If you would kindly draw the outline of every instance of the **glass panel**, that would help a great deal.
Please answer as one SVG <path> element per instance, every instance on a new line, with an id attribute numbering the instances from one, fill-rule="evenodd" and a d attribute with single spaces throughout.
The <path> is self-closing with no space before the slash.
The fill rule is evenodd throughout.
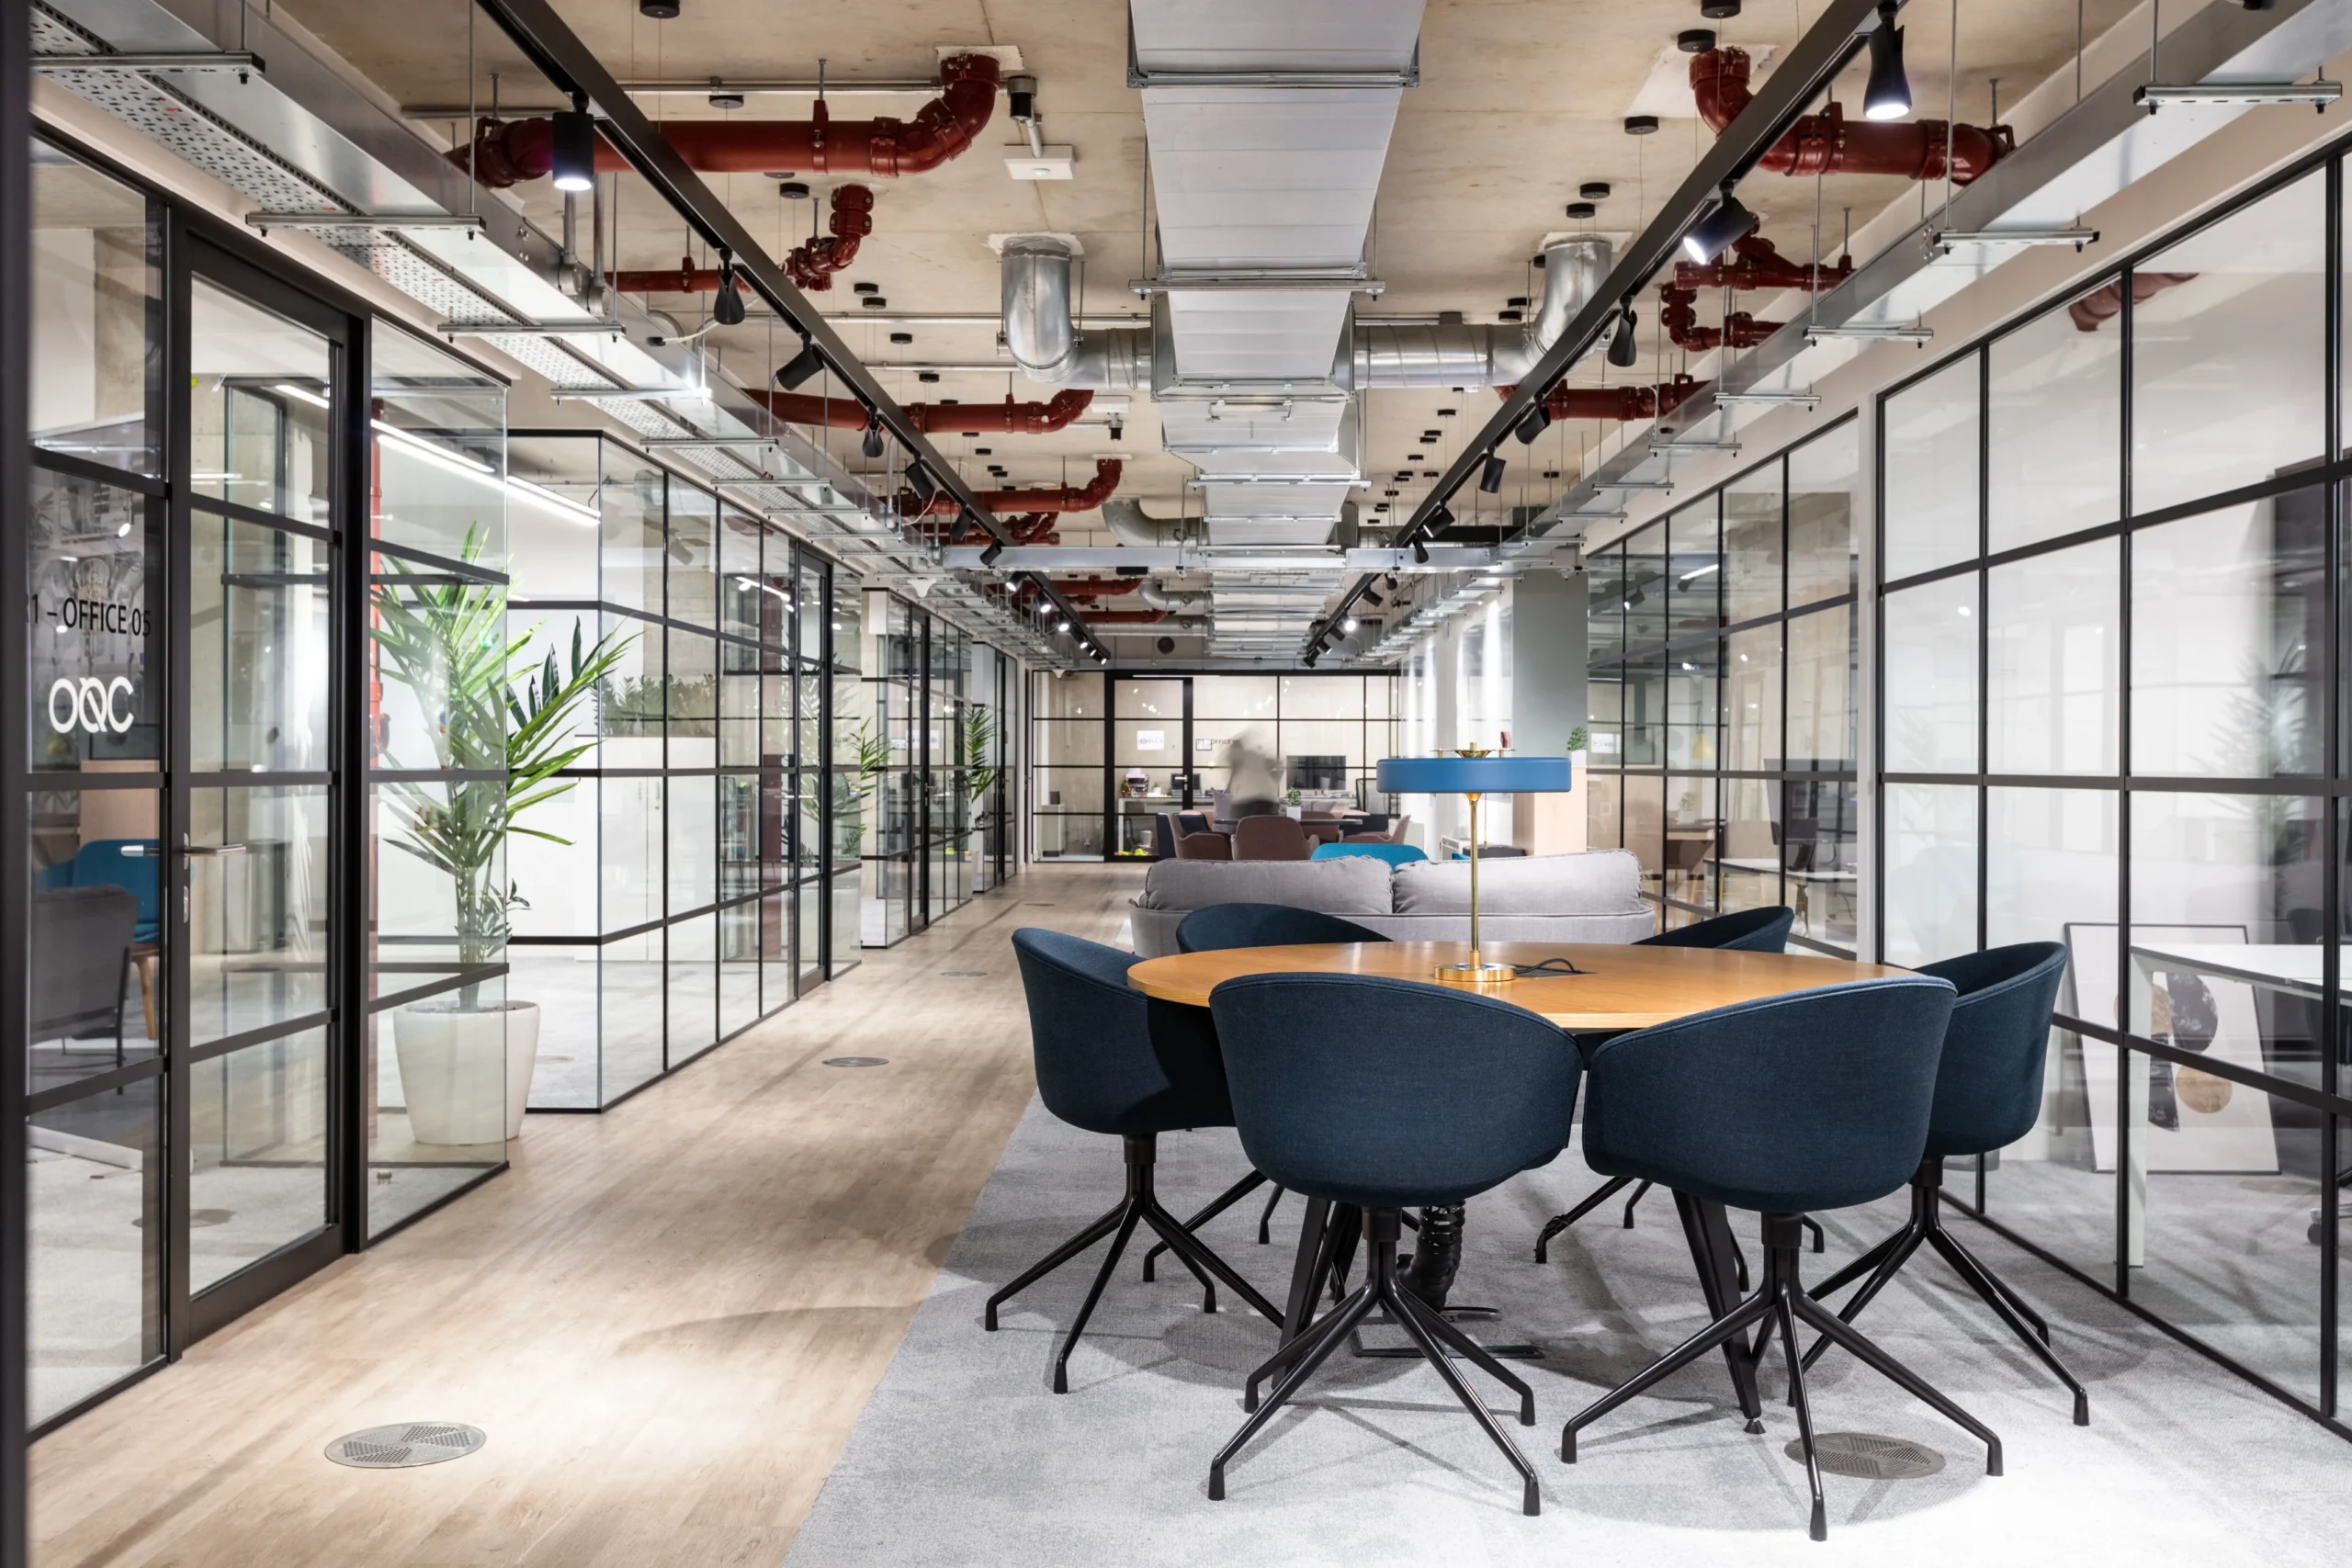
<path id="1" fill-rule="evenodd" d="M 1673 769 L 1712 769 L 1717 761 L 1719 660 L 1722 644 L 1712 642 L 1669 652 L 1667 662 L 1668 728 L 1666 761 Z"/>
<path id="2" fill-rule="evenodd" d="M 1588 663 L 1594 666 L 1622 657 L 1625 647 L 1624 605 L 1626 592 L 1623 551 L 1611 548 L 1591 558 L 1586 565 L 1587 596 Z"/>
<path id="3" fill-rule="evenodd" d="M 2142 530 L 2132 540 L 2132 770 L 2153 775 L 2254 778 L 2318 772 L 2322 764 L 2327 606 L 2324 573 L 2325 494 L 2314 489 Z"/>
<path id="4" fill-rule="evenodd" d="M 1972 353 L 1884 402 L 1884 581 L 1892 581 L 1976 556 L 1979 550 L 1979 364 Z"/>
<path id="5" fill-rule="evenodd" d="M 538 1046 L 526 1101 L 531 1109 L 590 1110 L 599 1105 L 601 1026 L 599 984 L 600 950 L 593 944 L 560 945 L 511 944 L 505 953 L 510 970 L 506 983 L 514 997 L 531 998 L 539 1009 Z M 593 925 L 593 911 L 582 909 L 572 919 L 583 929 Z M 370 1222 L 375 1225 L 381 1178 L 370 1199 Z"/>
<path id="6" fill-rule="evenodd" d="M 326 1222 L 327 1032 L 321 1028 L 225 1054 L 190 1066 L 188 1179 L 192 1230 L 187 1241 L 190 1290 L 198 1292 L 317 1229 Z"/>
<path id="7" fill-rule="evenodd" d="M 612 467 L 601 484 L 600 582 L 596 597 L 606 603 L 659 615 L 664 604 L 665 547 L 664 526 L 664 476 L 661 470 L 645 465 L 616 447 L 607 447 L 605 459 Z"/>
<path id="8" fill-rule="evenodd" d="M 818 934 L 822 902 L 825 896 L 823 883 L 811 881 L 801 885 L 792 895 L 797 906 L 799 940 L 798 944 L 797 974 L 805 981 L 816 979 L 820 972 Z"/>
<path id="9" fill-rule="evenodd" d="M 1789 603 L 1791 609 L 1854 592 L 1858 577 L 1857 497 L 1861 488 L 1859 421 L 1849 420 L 1844 425 L 1792 451 L 1789 458 Z"/>
<path id="10" fill-rule="evenodd" d="M 591 602 L 600 598 L 601 458 L 604 443 L 593 438 L 533 436 L 514 439 L 507 444 L 507 533 L 514 598 L 518 602 L 533 600 Z"/>
<path id="11" fill-rule="evenodd" d="M 328 340 L 198 277 L 193 280 L 189 322 L 192 381 L 189 396 L 190 482 L 197 494 L 215 497 L 321 527 L 330 525 L 331 353 Z"/>
<path id="12" fill-rule="evenodd" d="M 2119 288 L 2110 282 L 1995 341 L 1990 346 L 1988 517 L 1990 549 L 1996 553 L 2112 521 L 2120 515 L 2121 333 L 2109 310 Z"/>
<path id="13" fill-rule="evenodd" d="M 792 919 L 792 894 L 779 893 L 763 898 L 758 904 L 763 1010 L 770 1013 L 796 998 L 796 954 Z M 801 937 L 801 944 L 813 965 L 818 944 L 814 926 Z M 841 879 L 850 891 L 850 919 L 855 919 L 855 877 Z M 854 924 L 848 928 L 854 940 Z"/>
<path id="14" fill-rule="evenodd" d="M 1723 624 L 1722 547 L 1716 497 L 1709 496 L 1705 501 L 1679 509 L 1668 521 L 1669 549 L 1667 576 L 1668 620 L 1673 637 L 1713 629 Z M 1769 471 L 1773 480 L 1770 503 L 1776 519 L 1778 509 L 1776 464 Z M 1754 492 L 1743 492 L 1742 502 L 1751 507 L 1760 503 Z"/>
<path id="15" fill-rule="evenodd" d="M 831 974 L 840 975 L 859 962 L 859 921 L 862 898 L 862 872 L 836 873 L 830 877 L 831 891 L 830 908 L 831 935 L 830 952 Z M 802 953 L 815 954 L 817 937 L 811 928 L 803 926 L 797 938 Z"/>
<path id="16" fill-rule="evenodd" d="M 1640 865 L 1644 891 L 1655 900 L 1661 892 L 1666 821 L 1665 778 L 1657 774 L 1628 774 L 1623 781 L 1623 847 L 1634 853 Z"/>
<path id="17" fill-rule="evenodd" d="M 28 761 L 35 771 L 122 771 L 127 765 L 153 770 L 162 760 L 163 691 L 149 678 L 152 624 L 148 581 L 162 581 L 162 503 L 112 486 L 37 470 L 33 479 L 28 621 Z"/>
<path id="18" fill-rule="evenodd" d="M 1791 780 L 1771 789 L 1781 808 L 1774 826 L 1780 848 L 1785 897 L 1797 912 L 1799 934 L 1850 951 L 1857 940 L 1859 872 L 1859 791 L 1853 781 Z"/>
<path id="19" fill-rule="evenodd" d="M 672 916 L 709 907 L 716 899 L 717 825 L 714 779 L 707 774 L 667 779 L 667 862 L 668 911 Z"/>
<path id="20" fill-rule="evenodd" d="M 1855 718 L 1858 676 L 1854 631 L 1855 611 L 1851 605 L 1796 616 L 1785 624 L 1789 652 L 1787 769 L 1797 771 L 1845 771 L 1856 767 L 1857 743 Z M 1764 761 L 1765 768 L 1783 766 L 1777 759 Z"/>
<path id="21" fill-rule="evenodd" d="M 1623 667 L 1623 760 L 1628 766 L 1657 766 L 1664 762 L 1667 713 L 1667 671 L 1664 655 L 1654 653 L 1647 657 L 1633 660 Z"/>
<path id="22" fill-rule="evenodd" d="M 717 1038 L 718 973 L 717 966 L 717 915 L 707 914 L 672 925 L 667 931 L 667 1063 L 673 1067 L 710 1046 Z"/>
<path id="23" fill-rule="evenodd" d="M 764 530 L 757 519 L 729 508 L 719 517 L 719 569 L 718 592 L 719 628 L 729 635 L 752 640 L 778 641 L 775 637 L 763 637 L 771 606 L 779 611 L 786 608 L 790 595 L 790 578 L 787 572 L 781 582 L 771 583 L 763 577 L 762 548 Z"/>
<path id="24" fill-rule="evenodd" d="M 2274 477 L 2323 457 L 2324 443 L 2324 171 L 2316 171 L 2287 187 L 2205 228 L 2135 269 L 2133 307 L 2132 506 L 2145 513 Z"/>
<path id="25" fill-rule="evenodd" d="M 2055 1256 L 2103 1282 L 2114 1279 L 2117 1206 L 2114 1171 L 2116 1086 L 2120 1048 L 2074 1032 L 2053 1027 L 2046 1055 L 2040 1109 L 2034 1126 L 2020 1140 L 1984 1158 L 1984 1212 Z M 1974 1159 L 1949 1164 L 1955 1195 L 1973 1201 Z M 2083 991 L 2084 948 L 2076 946 L 2076 961 L 2061 998 L 2061 1011 Z M 2112 927 L 2108 928 L 2106 979 L 2112 983 Z"/>
<path id="26" fill-rule="evenodd" d="M 147 476 L 161 474 L 159 405 L 162 372 L 159 231 L 144 196 L 37 140 L 32 144 L 33 280 L 30 392 L 32 440 L 40 447 Z"/>
<path id="27" fill-rule="evenodd" d="M 1113 682 L 1117 718 L 1156 723 L 1162 729 L 1180 726 L 1182 720 L 1186 682 L 1180 680 L 1122 680 Z"/>
<path id="28" fill-rule="evenodd" d="M 1908 966 L 1976 951 L 1977 791 L 1967 786 L 1891 784 L 1886 786 L 1885 932 L 1883 942 L 1886 962 Z"/>
<path id="29" fill-rule="evenodd" d="M 1994 569 L 1987 575 L 1988 772 L 2028 774 L 2111 773 L 2117 773 L 2120 547 L 2107 539 Z"/>
<path id="30" fill-rule="evenodd" d="M 759 890 L 763 885 L 761 863 L 761 794 L 758 775 L 732 774 L 718 777 L 717 837 L 718 863 L 718 898 L 729 900 Z M 690 781 L 672 780 L 673 788 Z"/>
<path id="31" fill-rule="evenodd" d="M 1196 677 L 1193 682 L 1194 716 L 1209 718 L 1272 720 L 1276 716 L 1277 679 L 1272 676 L 1231 676 Z M 1057 694 L 1061 688 L 1101 678 L 1081 674 L 1041 682 L 1041 691 Z M 1062 710 L 1062 705 L 1052 708 L 1040 705 L 1039 714 Z M 1053 696 L 1046 700 L 1066 705 L 1069 699 Z M 1070 707 L 1069 712 L 1099 712 L 1099 710 Z"/>
<path id="32" fill-rule="evenodd" d="M 257 786 L 190 791 L 188 1043 L 196 1045 L 323 1010 L 327 1005 L 325 976 L 330 941 L 327 792 L 324 787 Z"/>
<path id="33" fill-rule="evenodd" d="M 160 794 L 152 787 L 38 793 L 29 798 L 29 850 L 34 873 L 28 979 L 30 1016 L 25 1087 L 37 1093 L 156 1055 L 164 975 L 157 948 L 163 938 L 157 834 Z"/>
<path id="34" fill-rule="evenodd" d="M 1649 525 L 1627 540 L 1623 586 L 1628 649 L 1646 648 L 1665 640 L 1668 628 L 1665 546 L 1665 526 L 1661 524 Z"/>
<path id="35" fill-rule="evenodd" d="M 1781 609 L 1784 565 L 1781 462 L 1774 461 L 1725 489 L 1723 497 L 1725 620 L 1736 624 L 1776 614 Z"/>
<path id="36" fill-rule="evenodd" d="M 662 779 L 640 777 L 607 777 L 599 781 L 600 931 L 624 931 L 660 919 L 663 912 L 663 794 Z"/>
<path id="37" fill-rule="evenodd" d="M 190 760 L 195 772 L 316 772 L 327 768 L 329 687 L 334 664 L 329 628 L 329 545 L 307 536 L 198 513 L 190 517 Z M 446 686 L 435 717 L 447 723 Z"/>
<path id="38" fill-rule="evenodd" d="M 1709 879 L 1712 865 L 1719 853 L 1722 828 L 1716 807 L 1716 780 L 1712 776 L 1678 776 L 1666 780 L 1668 810 L 1664 853 L 1664 889 L 1668 899 L 1708 911 L 1715 903 Z M 1669 909 L 1666 922 L 1668 927 L 1689 922 L 1688 913 Z"/>
<path id="39" fill-rule="evenodd" d="M 664 685 L 668 728 L 667 765 L 671 768 L 709 769 L 717 762 L 716 719 L 717 645 L 712 637 L 672 628 L 666 637 L 667 666 Z"/>
<path id="40" fill-rule="evenodd" d="M 162 1356 L 162 1151 L 160 1138 L 160 1079 L 147 1079 L 40 1112 L 28 1119 L 27 1213 L 28 1416 L 36 1424 L 97 1393 Z"/>
<path id="41" fill-rule="evenodd" d="M 1623 776 L 1617 773 L 1593 773 L 1579 782 L 1588 797 L 1587 819 L 1589 846 L 1595 850 L 1622 847 Z"/>
<path id="42" fill-rule="evenodd" d="M 505 561 L 507 497 L 513 487 L 504 480 L 505 391 L 502 385 L 458 359 L 378 320 L 370 344 L 371 487 L 372 534 L 385 542 L 406 545 L 447 559 L 481 559 L 493 569 Z M 561 525 L 577 537 L 589 519 L 580 514 Z"/>
<path id="43" fill-rule="evenodd" d="M 1363 713 L 1363 680 L 1355 676 L 1287 676 L 1280 678 L 1280 717 L 1285 726 L 1295 720 L 1331 719 L 1360 719 Z"/>
<path id="44" fill-rule="evenodd" d="M 1764 780 L 1727 779 L 1722 783 L 1725 818 L 1717 873 L 1718 906 L 1724 912 L 1776 906 L 1782 902 L 1778 818 L 1774 808 L 1781 786 Z"/>
<path id="45" fill-rule="evenodd" d="M 717 503 L 713 495 L 680 481 L 669 484 L 667 586 L 668 614 L 672 618 L 707 628 L 718 625 Z"/>
<path id="46" fill-rule="evenodd" d="M 1978 695 L 1977 578 L 1970 573 L 1888 595 L 1884 601 L 1885 763 L 1890 772 L 1974 773 L 1977 767 Z"/>
<path id="47" fill-rule="evenodd" d="M 605 944 L 600 950 L 598 975 L 602 1036 L 601 1090 L 603 1103 L 607 1104 L 659 1075 L 664 1069 L 664 932 L 656 930 Z"/>

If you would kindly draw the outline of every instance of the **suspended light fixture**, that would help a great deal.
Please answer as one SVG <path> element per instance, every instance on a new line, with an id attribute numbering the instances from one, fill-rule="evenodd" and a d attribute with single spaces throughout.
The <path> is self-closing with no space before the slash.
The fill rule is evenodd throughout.
<path id="1" fill-rule="evenodd" d="M 1635 335 L 1637 314 L 1628 306 L 1621 311 L 1620 321 L 1606 355 L 1608 364 L 1621 368 L 1632 367 L 1638 358 L 1638 346 Z"/>
<path id="2" fill-rule="evenodd" d="M 906 481 L 920 500 L 927 504 L 938 490 L 938 483 L 921 461 L 917 460 L 910 464 L 906 470 Z"/>
<path id="3" fill-rule="evenodd" d="M 804 338 L 802 350 L 790 361 L 776 370 L 774 379 L 779 388 L 787 390 L 796 389 L 824 369 L 824 360 L 810 339 Z"/>
<path id="4" fill-rule="evenodd" d="M 1871 120 L 1898 120 L 1912 111 L 1912 96 L 1903 62 L 1901 29 L 1894 26 L 1897 0 L 1882 0 L 1877 12 L 1877 26 L 1869 38 L 1870 68 L 1864 96 L 1864 116 Z"/>
<path id="5" fill-rule="evenodd" d="M 992 568 L 1002 554 L 1005 547 L 1001 540 L 991 539 L 990 543 L 983 549 L 979 558 L 981 566 L 985 568 Z"/>
<path id="6" fill-rule="evenodd" d="M 730 253 L 721 250 L 720 254 L 719 282 L 712 310 L 712 317 L 719 325 L 731 327 L 741 324 L 746 319 L 747 311 L 738 287 Z"/>
<path id="7" fill-rule="evenodd" d="M 662 20 L 675 19 L 681 15 L 681 0 L 639 0 L 639 14 L 650 19 Z"/>
<path id="8" fill-rule="evenodd" d="M 1513 434 L 1521 445 L 1531 445 L 1547 429 L 1552 421 L 1544 399 L 1539 396 L 1514 427 Z"/>
<path id="9" fill-rule="evenodd" d="M 1430 556 L 1426 545 L 1420 537 L 1417 536 L 1411 541 L 1414 557 L 1417 563 L 1425 565 L 1430 561 Z"/>
<path id="10" fill-rule="evenodd" d="M 1357 617 L 1351 615 L 1344 619 L 1341 627 L 1343 634 L 1351 635 L 1358 631 L 1360 623 Z"/>
<path id="11" fill-rule="evenodd" d="M 1741 239 L 1758 228 L 1758 219 L 1734 196 L 1731 184 L 1727 180 L 1722 187 L 1718 203 L 1692 224 L 1683 239 L 1684 253 L 1694 262 L 1702 265 L 1712 264 Z"/>
<path id="12" fill-rule="evenodd" d="M 861 443 L 861 450 L 864 457 L 869 459 L 878 458 L 884 454 L 885 443 L 878 419 L 868 419 Z"/>
<path id="13" fill-rule="evenodd" d="M 1500 491 L 1507 466 L 1506 460 L 1498 454 L 1490 452 L 1484 459 L 1478 488 L 1483 493 L 1495 494 Z"/>
<path id="14" fill-rule="evenodd" d="M 596 133 L 593 116 L 587 111 L 585 96 L 575 96 L 573 108 L 551 116 L 551 173 L 555 189 L 565 192 L 585 192 L 594 189 Z"/>

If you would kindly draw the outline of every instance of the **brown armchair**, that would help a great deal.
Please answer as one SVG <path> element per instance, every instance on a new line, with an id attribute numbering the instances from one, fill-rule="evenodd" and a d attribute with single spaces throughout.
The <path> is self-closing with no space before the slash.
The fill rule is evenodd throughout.
<path id="1" fill-rule="evenodd" d="M 1175 843 L 1176 858 L 1180 860 L 1207 860 L 1228 861 L 1234 858 L 1232 851 L 1232 836 L 1227 833 L 1206 830 L 1198 830 L 1177 837 Z"/>
<path id="2" fill-rule="evenodd" d="M 1278 861 L 1304 861 L 1311 858 L 1313 844 L 1300 822 L 1285 815 L 1247 817 L 1238 821 L 1232 837 L 1232 858 L 1236 860 Z"/>

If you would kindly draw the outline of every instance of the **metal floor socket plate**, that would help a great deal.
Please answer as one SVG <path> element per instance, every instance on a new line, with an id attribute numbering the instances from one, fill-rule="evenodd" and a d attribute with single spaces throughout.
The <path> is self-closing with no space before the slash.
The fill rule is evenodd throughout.
<path id="1" fill-rule="evenodd" d="M 371 1427 L 336 1438 L 326 1446 L 324 1455 L 336 1463 L 357 1468 L 409 1468 L 432 1464 L 470 1454 L 486 1444 L 486 1434 L 478 1427 L 452 1422 L 412 1422 Z"/>
<path id="2" fill-rule="evenodd" d="M 888 1065 L 888 1059 L 876 1056 L 842 1056 L 824 1059 L 822 1065 L 840 1067 L 868 1067 Z"/>
<path id="3" fill-rule="evenodd" d="M 1920 1479 L 1942 1471 L 1945 1458 L 1936 1450 L 1910 1441 L 1866 1433 L 1827 1432 L 1815 1436 L 1815 1457 L 1819 1469 L 1825 1473 L 1882 1481 Z M 1802 1464 L 1804 1458 L 1802 1440 L 1792 1440 L 1784 1447 L 1787 1457 Z"/>

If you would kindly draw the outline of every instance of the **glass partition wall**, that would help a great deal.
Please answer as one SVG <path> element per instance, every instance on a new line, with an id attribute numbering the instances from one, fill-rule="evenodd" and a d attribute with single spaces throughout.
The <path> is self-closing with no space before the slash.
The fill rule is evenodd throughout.
<path id="1" fill-rule="evenodd" d="M 2339 1412 L 2337 1281 L 2347 1036 L 2341 994 L 2347 863 L 2344 639 L 2346 445 L 2342 427 L 2343 171 L 2330 162 L 2302 168 L 1893 391 L 1881 401 L 1880 853 L 1883 957 L 1907 964 L 2024 940 L 2063 942 L 2072 957 L 2034 1131 L 1951 1189 L 2006 1233 L 2306 1409 L 2332 1420 Z"/>
<path id="2" fill-rule="evenodd" d="M 1786 903 L 1796 910 L 1795 945 L 1850 955 L 1856 944 L 1860 877 L 1857 766 L 1856 499 L 1860 478 L 1860 425 L 1850 418 L 1588 558 L 1589 844 L 1630 849 L 1640 859 L 1645 888 L 1668 928 L 1724 912 Z"/>
<path id="3" fill-rule="evenodd" d="M 615 441 L 587 433 L 518 432 L 510 442 L 510 637 L 524 638 L 541 686 L 605 662 L 571 717 L 564 746 L 582 750 L 558 777 L 571 787 L 534 808 L 508 848 L 508 876 L 521 900 L 512 911 L 509 990 L 544 1013 L 528 1103 L 537 1110 L 604 1108 L 789 1002 L 823 976 L 828 882 L 824 705 L 835 684 L 830 666 L 831 568 L 787 536 Z"/>

